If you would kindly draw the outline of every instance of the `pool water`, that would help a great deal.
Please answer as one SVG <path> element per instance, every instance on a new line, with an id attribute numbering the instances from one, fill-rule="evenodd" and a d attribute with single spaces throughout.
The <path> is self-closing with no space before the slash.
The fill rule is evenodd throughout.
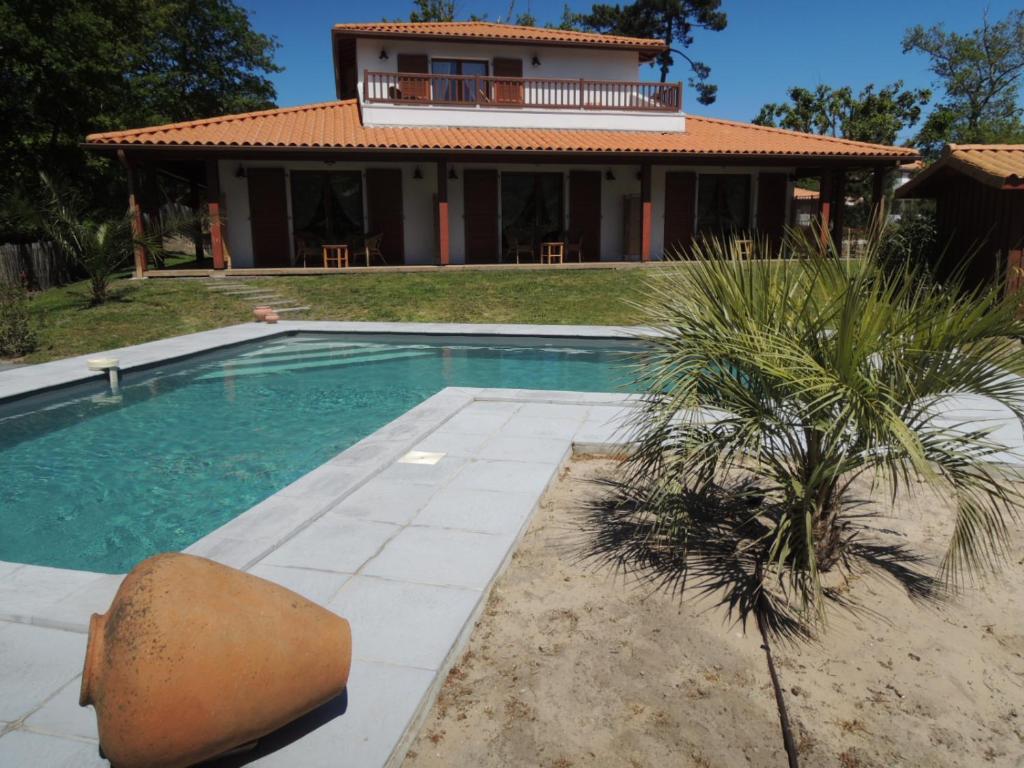
<path id="1" fill-rule="evenodd" d="M 397 343 L 366 337 L 301 334 L 267 341 L 127 376 L 119 396 L 114 397 L 94 386 L 88 394 L 23 403 L 0 419 L 0 560 L 113 573 L 122 573 L 153 552 L 181 550 L 447 386 L 497 387 L 618 392 L 627 387 L 626 344 L 581 345 L 535 341 L 507 343 L 486 339 L 438 343 Z"/>

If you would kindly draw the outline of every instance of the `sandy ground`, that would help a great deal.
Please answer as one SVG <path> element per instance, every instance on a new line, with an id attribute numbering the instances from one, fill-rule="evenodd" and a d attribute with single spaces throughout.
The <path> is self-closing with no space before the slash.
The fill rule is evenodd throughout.
<path id="1" fill-rule="evenodd" d="M 547 495 L 506 572 L 497 583 L 465 654 L 450 672 L 440 696 L 403 764 L 408 768 L 463 766 L 784 766 L 786 762 L 764 657 L 753 633 L 746 635 L 708 604 L 694 604 L 614 578 L 610 572 L 578 564 L 580 503 L 599 491 L 591 481 L 615 471 L 608 460 L 576 460 Z M 855 576 L 850 590 L 871 614 L 834 613 L 827 632 L 816 644 L 776 647 L 776 656 L 804 766 L 1024 766 L 1024 537 L 1016 531 L 1011 562 L 1000 572 L 937 607 L 912 602 L 894 581 L 871 575 Z M 887 522 L 920 551 L 937 556 L 942 550 L 949 521 L 942 501 L 920 492 L 915 499 L 899 499 L 901 517 Z"/>

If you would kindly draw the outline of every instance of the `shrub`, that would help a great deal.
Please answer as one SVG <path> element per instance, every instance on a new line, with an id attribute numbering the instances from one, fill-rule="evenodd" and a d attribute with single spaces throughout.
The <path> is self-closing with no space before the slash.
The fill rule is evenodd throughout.
<path id="1" fill-rule="evenodd" d="M 23 281 L 0 282 L 0 357 L 20 357 L 36 349 L 37 337 L 30 318 L 28 292 Z"/>

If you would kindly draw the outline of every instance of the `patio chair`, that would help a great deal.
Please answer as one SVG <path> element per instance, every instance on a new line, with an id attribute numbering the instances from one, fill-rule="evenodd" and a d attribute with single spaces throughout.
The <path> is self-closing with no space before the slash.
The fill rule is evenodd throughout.
<path id="1" fill-rule="evenodd" d="M 574 242 L 568 242 L 566 248 L 566 257 L 570 258 L 575 254 L 578 262 L 582 263 L 583 247 L 583 242 L 584 238 L 581 234 Z"/>
<path id="2" fill-rule="evenodd" d="M 296 262 L 301 264 L 302 267 L 307 267 L 310 261 L 314 261 L 320 252 L 318 247 L 305 238 L 298 235 L 295 239 L 295 245 L 294 250 Z"/>
<path id="3" fill-rule="evenodd" d="M 365 259 L 365 265 L 369 267 L 373 258 L 379 259 L 382 264 L 386 265 L 387 263 L 380 247 L 382 242 L 383 234 L 380 233 L 368 236 L 360 247 L 355 249 L 356 255 L 363 255 Z"/>
<path id="4" fill-rule="evenodd" d="M 521 256 L 526 256 L 529 261 L 533 261 L 534 255 L 532 245 L 525 243 L 520 243 L 518 237 L 513 235 L 507 235 L 507 240 L 508 244 L 506 248 L 505 259 L 510 261 L 514 258 L 516 263 L 519 264 Z"/>

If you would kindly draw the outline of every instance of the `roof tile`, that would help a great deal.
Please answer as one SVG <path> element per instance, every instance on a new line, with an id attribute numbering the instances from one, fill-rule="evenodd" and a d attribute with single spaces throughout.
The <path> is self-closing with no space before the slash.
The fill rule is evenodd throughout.
<path id="1" fill-rule="evenodd" d="M 391 127 L 363 126 L 355 99 L 284 108 L 87 136 L 87 144 L 95 146 L 121 146 L 297 148 L 311 147 L 344 150 L 426 150 L 560 152 L 724 156 L 831 157 L 915 160 L 917 153 L 911 149 L 871 144 L 704 117 L 686 116 L 686 132 L 551 129 L 547 128 Z"/>

